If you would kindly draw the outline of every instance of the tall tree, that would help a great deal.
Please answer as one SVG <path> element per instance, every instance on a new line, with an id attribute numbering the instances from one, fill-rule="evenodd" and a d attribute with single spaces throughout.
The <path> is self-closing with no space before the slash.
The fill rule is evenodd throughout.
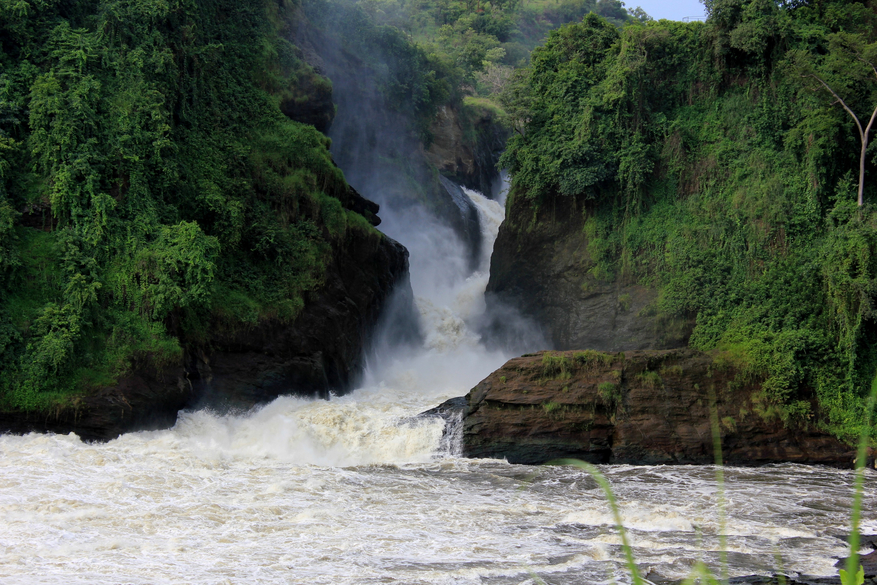
<path id="1" fill-rule="evenodd" d="M 805 70 L 803 75 L 813 79 L 819 83 L 818 89 L 826 89 L 853 119 L 859 132 L 860 144 L 858 193 L 858 205 L 863 206 L 863 197 L 866 155 L 869 142 L 869 134 L 877 116 L 876 104 L 865 126 L 853 109 L 856 105 L 855 89 L 865 84 L 872 85 L 877 79 L 877 42 L 868 43 L 863 34 L 836 33 L 830 36 L 830 51 L 824 61 L 824 74 L 819 74 L 813 70 Z M 839 94 L 846 89 L 850 94 L 845 101 Z M 874 102 L 875 85 L 870 94 L 871 99 L 869 105 Z M 831 83 L 832 77 L 837 82 Z"/>

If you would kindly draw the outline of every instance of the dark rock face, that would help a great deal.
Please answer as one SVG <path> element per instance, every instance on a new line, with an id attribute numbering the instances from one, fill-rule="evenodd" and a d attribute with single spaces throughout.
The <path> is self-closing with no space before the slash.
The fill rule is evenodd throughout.
<path id="1" fill-rule="evenodd" d="M 590 273 L 595 264 L 591 257 L 588 238 L 584 231 L 584 204 L 572 197 L 559 199 L 549 208 L 534 210 L 522 195 L 513 199 L 508 218 L 501 226 L 491 259 L 490 278 L 487 288 L 487 303 L 512 305 L 536 321 L 552 347 L 563 350 L 584 347 L 606 351 L 684 347 L 694 325 L 693 321 L 673 322 L 655 315 L 652 308 L 658 295 L 655 291 L 633 283 L 599 280 Z"/>
<path id="2" fill-rule="evenodd" d="M 458 112 L 446 105 L 439 109 L 430 129 L 432 140 L 426 152 L 426 159 L 443 173 L 462 185 L 489 195 L 499 179 L 499 172 L 496 166 L 509 134 L 493 117 L 489 112 L 481 112 L 471 123 L 476 137 L 474 141 L 467 139 Z"/>
<path id="3" fill-rule="evenodd" d="M 298 93 L 304 93 L 308 99 L 297 99 L 293 96 L 280 100 L 280 110 L 291 119 L 306 124 L 311 125 L 324 134 L 328 132 L 335 115 L 335 108 L 332 98 L 331 86 L 327 84 L 315 84 L 308 76 L 299 80 L 300 87 L 296 88 Z"/>
<path id="4" fill-rule="evenodd" d="M 156 369 L 152 364 L 143 367 L 136 372 L 120 380 L 116 386 L 104 389 L 94 394 L 76 398 L 68 407 L 48 413 L 30 413 L 0 412 L 0 431 L 21 434 L 32 432 L 76 433 L 82 440 L 110 440 L 125 432 L 140 430 L 150 430 L 170 427 L 175 423 L 178 411 L 187 406 L 195 395 L 182 366 Z"/>
<path id="5" fill-rule="evenodd" d="M 406 293 L 413 312 L 413 297 L 408 280 L 408 252 L 402 245 L 384 236 L 348 235 L 347 241 L 336 245 L 333 263 L 328 267 L 323 287 L 311 294 L 303 311 L 291 325 L 269 320 L 251 329 L 214 334 L 210 351 L 197 351 L 192 353 L 188 371 L 199 401 L 213 406 L 246 407 L 286 394 L 328 397 L 329 392 L 344 393 L 357 383 L 364 366 L 364 354 L 382 309 L 397 286 Z"/>
<path id="6" fill-rule="evenodd" d="M 439 179 L 442 186 L 455 208 L 447 217 L 455 232 L 461 236 L 467 247 L 469 268 L 474 271 L 478 266 L 481 257 L 482 243 L 482 238 L 480 222 L 478 211 L 471 199 L 466 195 L 460 187 L 441 175 Z"/>
<path id="7" fill-rule="evenodd" d="M 464 456 L 506 458 L 512 463 L 539 464 L 558 458 L 576 458 L 595 463 L 668 464 L 710 463 L 714 461 L 710 404 L 713 391 L 720 428 L 722 453 L 725 463 L 745 465 L 790 462 L 852 467 L 856 450 L 813 427 L 786 428 L 780 420 L 766 420 L 759 415 L 758 384 L 736 381 L 736 370 L 721 356 L 684 349 L 657 351 L 632 351 L 621 353 L 578 352 L 538 353 L 515 358 L 485 379 L 467 394 L 468 407 L 464 422 Z"/>

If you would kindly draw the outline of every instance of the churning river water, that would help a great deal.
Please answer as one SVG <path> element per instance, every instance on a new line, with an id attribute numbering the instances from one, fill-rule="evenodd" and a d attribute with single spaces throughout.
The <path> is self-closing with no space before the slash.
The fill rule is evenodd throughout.
<path id="1" fill-rule="evenodd" d="M 442 442 L 443 422 L 410 418 L 448 398 L 461 395 L 508 357 L 485 349 L 467 326 L 467 318 L 482 309 L 486 271 L 437 282 L 432 274 L 421 274 L 412 260 L 412 276 L 425 333 L 425 346 L 418 351 L 392 356 L 373 366 L 362 389 L 328 401 L 283 397 L 249 414 L 220 415 L 205 411 L 183 413 L 173 429 L 128 434 L 106 444 L 84 444 L 75 435 L 0 436 L 0 584 L 351 584 L 396 583 L 424 584 L 629 583 L 605 495 L 585 473 L 575 468 L 514 466 L 502 461 L 464 459 L 455 454 L 455 445 Z M 814 575 L 836 574 L 835 559 L 846 554 L 839 536 L 848 532 L 853 472 L 817 467 L 778 465 L 754 469 L 725 468 L 729 570 L 731 576 L 782 571 Z M 715 471 L 713 467 L 603 466 L 616 493 L 642 573 L 682 579 L 699 559 L 719 571 L 720 519 Z M 491 245 L 503 213 L 499 204 L 469 193 L 480 211 L 486 239 Z M 877 473 L 867 471 L 863 533 L 877 533 Z M 432 278 L 426 295 L 417 288 Z"/>

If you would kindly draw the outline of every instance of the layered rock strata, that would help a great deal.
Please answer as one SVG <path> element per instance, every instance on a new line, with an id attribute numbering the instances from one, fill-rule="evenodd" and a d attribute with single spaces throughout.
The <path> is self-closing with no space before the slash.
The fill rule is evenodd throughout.
<path id="1" fill-rule="evenodd" d="M 576 458 L 595 463 L 664 464 L 713 463 L 714 459 L 712 413 L 716 417 L 724 463 L 745 465 L 790 462 L 852 467 L 856 451 L 805 421 L 782 422 L 761 399 L 757 380 L 742 380 L 729 357 L 684 349 L 607 353 L 593 351 L 542 352 L 512 359 L 468 393 L 463 433 L 463 450 L 466 457 L 506 458 L 511 463 L 540 464 L 558 458 Z"/>

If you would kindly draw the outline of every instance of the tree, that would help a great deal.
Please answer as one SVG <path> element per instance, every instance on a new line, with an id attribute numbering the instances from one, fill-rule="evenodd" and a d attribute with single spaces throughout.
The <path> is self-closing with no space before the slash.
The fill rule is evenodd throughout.
<path id="1" fill-rule="evenodd" d="M 877 106 L 875 106 L 867 125 L 863 126 L 862 122 L 853 109 L 856 105 L 852 100 L 857 98 L 849 96 L 846 102 L 839 94 L 840 89 L 836 90 L 828 80 L 830 75 L 838 80 L 834 87 L 860 86 L 866 83 L 877 80 L 877 42 L 868 44 L 863 36 L 845 33 L 838 33 L 830 36 L 830 51 L 824 65 L 826 74 L 820 75 L 811 70 L 805 70 L 804 77 L 809 77 L 817 81 L 821 87 L 828 91 L 853 119 L 858 130 L 860 141 L 858 196 L 858 206 L 863 206 L 863 197 L 866 155 L 869 141 L 869 134 L 877 115 Z M 873 72 L 874 80 L 870 79 Z"/>

